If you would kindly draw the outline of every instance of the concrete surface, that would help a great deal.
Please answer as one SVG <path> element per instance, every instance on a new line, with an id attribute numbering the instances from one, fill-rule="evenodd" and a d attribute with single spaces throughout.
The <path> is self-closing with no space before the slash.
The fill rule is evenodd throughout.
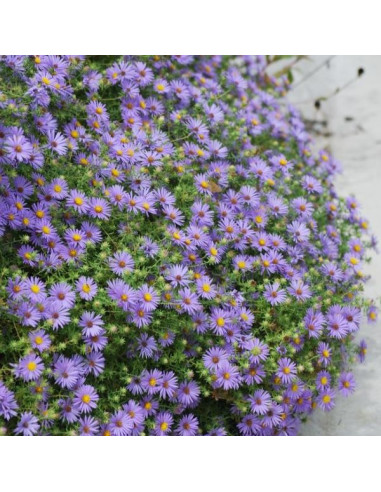
<path id="1" fill-rule="evenodd" d="M 318 134 L 315 138 L 319 148 L 326 147 L 342 164 L 343 172 L 336 180 L 338 192 L 342 196 L 355 195 L 362 207 L 362 214 L 369 220 L 372 231 L 378 238 L 381 244 L 381 56 L 336 56 L 313 75 L 298 85 L 302 78 L 328 59 L 329 55 L 311 57 L 295 64 L 295 89 L 289 94 L 289 100 L 300 109 L 306 118 L 320 122 L 313 125 Z M 358 335 L 358 339 L 364 338 L 369 346 L 365 363 L 357 365 L 354 370 L 357 386 L 356 392 L 347 398 L 338 397 L 335 408 L 330 412 L 324 412 L 318 409 L 302 429 L 302 435 L 381 435 L 381 324 L 380 319 L 377 324 L 368 324 L 364 322 Z M 381 255 L 374 254 L 372 263 L 365 271 L 373 276 L 366 285 L 366 295 L 375 298 L 381 296 Z M 319 111 L 314 106 L 314 102 L 317 98 L 334 93 L 337 88 L 346 85 L 351 79 L 356 79 L 345 88 L 327 100 L 322 102 Z M 366 71 L 360 78 L 356 78 L 357 70 L 361 67 Z M 320 123 L 326 121 L 327 127 Z"/>

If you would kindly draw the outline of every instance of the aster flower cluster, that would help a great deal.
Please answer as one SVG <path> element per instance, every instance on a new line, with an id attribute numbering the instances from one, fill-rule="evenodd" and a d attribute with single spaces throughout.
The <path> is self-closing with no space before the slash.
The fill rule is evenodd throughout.
<path id="1" fill-rule="evenodd" d="M 101 57 L 35 55 L 0 57 L 0 309 L 2 324 L 0 342 L 0 425 L 6 434 L 39 435 L 181 435 L 293 435 L 315 407 L 331 410 L 338 391 L 347 397 L 356 387 L 350 368 L 355 360 L 365 361 L 366 341 L 354 341 L 363 315 L 375 323 L 378 313 L 375 303 L 362 295 L 368 251 L 378 245 L 355 197 L 339 198 L 332 182 L 341 165 L 327 152 L 312 153 L 312 141 L 297 110 L 287 105 L 288 78 L 268 76 L 266 57 L 193 56 Z"/>

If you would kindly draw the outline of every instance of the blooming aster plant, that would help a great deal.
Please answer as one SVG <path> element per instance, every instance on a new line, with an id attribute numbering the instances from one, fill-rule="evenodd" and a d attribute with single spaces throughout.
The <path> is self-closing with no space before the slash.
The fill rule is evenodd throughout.
<path id="1" fill-rule="evenodd" d="M 2 332 L 0 339 L 0 425 L 3 433 L 29 435 L 293 435 L 317 405 L 326 411 L 334 407 L 337 391 L 347 397 L 356 387 L 350 368 L 357 357 L 363 363 L 367 347 L 365 341 L 354 342 L 363 314 L 374 323 L 379 309 L 362 295 L 368 251 L 377 246 L 355 198 L 340 199 L 332 182 L 340 166 L 326 151 L 313 156 L 311 142 L 298 111 L 284 103 L 289 79 L 268 76 L 266 57 L 193 56 L 103 57 L 39 56 L 0 56 L 0 273 L 0 305 Z"/>

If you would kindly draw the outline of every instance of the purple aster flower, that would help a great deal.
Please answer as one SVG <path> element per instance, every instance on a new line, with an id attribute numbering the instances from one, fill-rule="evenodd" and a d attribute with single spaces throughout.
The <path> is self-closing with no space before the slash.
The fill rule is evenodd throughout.
<path id="1" fill-rule="evenodd" d="M 257 364 L 261 361 L 265 361 L 268 358 L 269 350 L 268 346 L 257 338 L 250 338 L 249 340 L 244 342 L 244 348 L 250 352 L 250 362 Z"/>
<path id="2" fill-rule="evenodd" d="M 66 202 L 67 206 L 72 207 L 78 212 L 78 213 L 83 214 L 89 211 L 90 205 L 89 207 L 88 199 L 84 193 L 78 190 L 70 190 Z"/>
<path id="3" fill-rule="evenodd" d="M 146 284 L 144 284 L 137 292 L 138 296 L 138 300 L 139 300 L 144 311 L 151 311 L 155 310 L 159 303 L 160 298 L 154 289 Z"/>
<path id="4" fill-rule="evenodd" d="M 369 307 L 367 314 L 367 318 L 369 323 L 374 323 L 377 321 L 378 313 L 378 308 L 375 306 L 373 305 Z"/>
<path id="5" fill-rule="evenodd" d="M 48 131 L 47 134 L 48 141 L 47 148 L 49 148 L 53 151 L 59 155 L 65 155 L 67 152 L 67 140 L 60 132 L 54 133 L 54 131 Z"/>
<path id="6" fill-rule="evenodd" d="M 287 230 L 295 242 L 300 243 L 307 241 L 310 235 L 310 231 L 307 227 L 304 222 L 298 221 L 294 221 L 289 225 L 287 226 Z"/>
<path id="7" fill-rule="evenodd" d="M 361 310 L 358 308 L 354 306 L 345 306 L 342 311 L 342 315 L 343 315 L 347 322 L 348 330 L 352 333 L 358 330 L 361 320 Z"/>
<path id="8" fill-rule="evenodd" d="M 343 396 L 348 396 L 354 392 L 355 388 L 355 380 L 353 374 L 350 372 L 342 372 L 340 375 L 338 383 L 338 388 L 340 392 Z"/>
<path id="9" fill-rule="evenodd" d="M 291 285 L 288 289 L 288 292 L 298 300 L 303 302 L 308 299 L 311 298 L 311 292 L 309 286 L 307 285 L 301 280 L 296 279 L 291 281 Z"/>
<path id="10" fill-rule="evenodd" d="M 197 311 L 201 309 L 201 306 L 199 302 L 196 294 L 192 292 L 189 288 L 184 288 L 186 289 L 179 290 L 180 301 L 180 305 L 183 310 L 184 311 L 189 314 L 193 314 L 197 312 Z"/>
<path id="11" fill-rule="evenodd" d="M 144 306 L 141 304 L 139 304 L 134 307 L 133 308 L 132 318 L 132 322 L 140 328 L 142 327 L 150 324 L 152 320 L 152 315 L 151 313 L 144 310 Z"/>
<path id="12" fill-rule="evenodd" d="M 105 363 L 105 359 L 101 352 L 92 352 L 86 356 L 87 362 L 87 373 L 92 374 L 97 377 L 98 376 L 104 371 Z"/>
<path id="13" fill-rule="evenodd" d="M 82 330 L 83 335 L 87 337 L 94 336 L 101 334 L 104 323 L 100 315 L 96 315 L 95 313 L 85 311 L 82 315 L 79 322 L 79 326 L 83 329 Z"/>
<path id="14" fill-rule="evenodd" d="M 62 305 L 62 303 L 56 302 L 50 302 L 46 308 L 46 318 L 51 325 L 54 331 L 61 328 L 70 322 L 70 313 L 69 309 Z"/>
<path id="15" fill-rule="evenodd" d="M 127 389 L 133 394 L 135 395 L 139 394 L 142 394 L 144 390 L 143 389 L 141 385 L 141 378 L 136 376 L 132 378 L 131 382 L 127 385 Z"/>
<path id="16" fill-rule="evenodd" d="M 32 353 L 19 360 L 18 364 L 14 365 L 15 376 L 21 378 L 25 381 L 34 381 L 38 379 L 41 375 L 44 369 L 43 361 L 40 357 Z"/>
<path id="17" fill-rule="evenodd" d="M 38 420 L 31 412 L 23 412 L 19 421 L 15 429 L 15 435 L 23 434 L 25 436 L 31 436 L 36 435 L 40 427 Z"/>
<path id="18" fill-rule="evenodd" d="M 64 307 L 69 309 L 74 306 L 75 300 L 75 294 L 70 286 L 64 282 L 58 283 L 53 285 L 50 289 L 50 296 L 56 303 L 60 303 Z"/>
<path id="19" fill-rule="evenodd" d="M 92 243 L 97 243 L 101 241 L 102 237 L 100 229 L 95 225 L 88 222 L 83 222 L 82 225 L 82 230 L 84 231 L 86 238 L 87 242 Z"/>
<path id="20" fill-rule="evenodd" d="M 93 436 L 98 434 L 99 432 L 99 424 L 97 420 L 91 416 L 86 416 L 84 417 L 79 419 L 79 426 L 80 424 L 79 431 L 81 436 Z"/>
<path id="21" fill-rule="evenodd" d="M 41 318 L 41 314 L 36 308 L 34 304 L 27 302 L 22 302 L 17 308 L 17 314 L 20 318 L 21 325 L 35 327 L 38 323 Z"/>
<path id="22" fill-rule="evenodd" d="M 141 376 L 141 385 L 144 390 L 150 395 L 160 392 L 162 381 L 163 376 L 161 371 L 155 369 L 150 371 L 144 370 Z"/>
<path id="23" fill-rule="evenodd" d="M 197 434 L 198 428 L 198 419 L 192 414 L 187 414 L 182 417 L 176 429 L 176 433 L 181 436 L 194 436 Z"/>
<path id="24" fill-rule="evenodd" d="M 96 294 L 98 289 L 96 284 L 92 278 L 82 276 L 77 280 L 76 285 L 77 292 L 79 292 L 80 297 L 85 300 L 92 300 L 95 296 Z"/>
<path id="25" fill-rule="evenodd" d="M 317 349 L 317 352 L 319 356 L 319 363 L 326 367 L 331 361 L 331 358 L 332 354 L 330 346 L 326 343 L 322 342 L 320 342 Z"/>
<path id="26" fill-rule="evenodd" d="M 39 302 L 43 301 L 46 297 L 46 292 L 44 283 L 39 279 L 35 277 L 31 277 L 31 278 L 24 281 L 24 293 L 28 296 L 30 300 L 35 302 Z"/>
<path id="27" fill-rule="evenodd" d="M 158 409 L 159 405 L 158 401 L 154 399 L 152 395 L 148 395 L 141 400 L 141 407 L 143 411 L 144 418 L 151 416 L 156 414 Z"/>
<path id="28" fill-rule="evenodd" d="M 53 198 L 60 200 L 66 198 L 68 191 L 68 187 L 67 183 L 64 179 L 58 178 L 52 181 L 49 186 L 51 194 L 52 194 Z"/>
<path id="29" fill-rule="evenodd" d="M 225 332 L 226 328 L 232 321 L 230 312 L 223 309 L 213 308 L 210 318 L 210 325 L 215 333 L 222 336 Z"/>
<path id="30" fill-rule="evenodd" d="M 44 330 L 37 330 L 39 331 L 31 332 L 29 334 L 29 338 L 32 348 L 36 349 L 40 352 L 42 352 L 50 347 L 51 343 L 51 341 L 48 335 Z"/>
<path id="31" fill-rule="evenodd" d="M 287 297 L 286 292 L 284 289 L 280 289 L 280 285 L 279 282 L 273 282 L 275 283 L 266 285 L 265 289 L 264 294 L 265 299 L 272 305 L 276 305 L 285 302 L 285 301 Z"/>
<path id="32" fill-rule="evenodd" d="M 99 397 L 92 385 L 83 385 L 75 392 L 75 396 L 73 400 L 73 404 L 82 412 L 86 413 L 90 412 L 97 407 L 97 402 Z"/>
<path id="33" fill-rule="evenodd" d="M 267 410 L 263 417 L 263 425 L 266 427 L 272 428 L 278 425 L 282 422 L 282 416 L 283 410 L 281 406 L 276 404 L 272 404 Z"/>
<path id="34" fill-rule="evenodd" d="M 142 333 L 138 338 L 137 346 L 141 357 L 146 358 L 151 358 L 157 350 L 157 345 L 155 340 L 154 337 L 150 336 L 146 333 Z"/>
<path id="35" fill-rule="evenodd" d="M 173 416 L 168 412 L 160 412 L 162 413 L 158 413 L 155 417 L 155 426 L 154 431 L 155 435 L 160 436 L 164 436 L 171 432 L 171 428 L 173 424 Z"/>
<path id="36" fill-rule="evenodd" d="M 261 429 L 260 421 L 258 417 L 255 415 L 250 414 L 245 416 L 244 416 L 242 420 L 237 426 L 239 430 L 240 433 L 246 436 L 253 435 L 258 435 L 258 434 Z"/>
<path id="37" fill-rule="evenodd" d="M 89 215 L 92 217 L 99 218 L 97 219 L 105 220 L 109 218 L 111 214 L 111 208 L 108 202 L 105 200 L 101 198 L 91 198 L 89 201 Z"/>
<path id="38" fill-rule="evenodd" d="M 207 352 L 203 356 L 203 361 L 206 368 L 213 371 L 218 369 L 222 365 L 228 361 L 228 355 L 224 349 L 218 347 L 214 347 L 207 350 Z"/>
<path id="39" fill-rule="evenodd" d="M 69 423 L 77 422 L 80 411 L 73 405 L 72 399 L 68 398 L 69 399 L 59 401 L 59 405 L 61 409 L 60 414 L 61 419 Z"/>
<path id="40" fill-rule="evenodd" d="M 316 377 L 316 386 L 318 390 L 323 390 L 330 387 L 331 381 L 331 376 L 329 372 L 327 371 L 319 371 L 319 372 Z"/>
<path id="41" fill-rule="evenodd" d="M 191 381 L 184 383 L 180 384 L 177 394 L 178 401 L 185 407 L 191 406 L 195 406 L 199 399 L 200 391 L 199 387 L 195 381 Z"/>
<path id="42" fill-rule="evenodd" d="M 80 372 L 77 366 L 74 361 L 65 357 L 60 355 L 54 365 L 53 372 L 55 379 L 56 383 L 63 388 L 73 389 L 77 382 L 80 376 Z"/>
<path id="43" fill-rule="evenodd" d="M 171 331 L 167 330 L 165 332 L 161 334 L 158 341 L 162 347 L 166 347 L 172 345 L 175 339 L 175 333 Z"/>
<path id="44" fill-rule="evenodd" d="M 188 285 L 190 281 L 189 277 L 188 268 L 180 265 L 175 265 L 170 268 L 169 268 L 167 273 L 165 277 L 174 287 L 181 286 L 186 286 Z"/>
<path id="45" fill-rule="evenodd" d="M 110 419 L 109 427 L 112 435 L 115 436 L 126 436 L 130 434 L 133 428 L 133 422 L 130 416 L 124 411 L 119 411 L 112 415 Z"/>
<path id="46" fill-rule="evenodd" d="M 0 416 L 1 416 L 8 420 L 12 417 L 17 415 L 18 404 L 16 402 L 14 393 L 8 389 L 2 381 L 0 381 Z"/>
<path id="47" fill-rule="evenodd" d="M 170 399 L 174 397 L 176 393 L 178 388 L 178 383 L 175 374 L 171 371 L 167 372 L 163 372 L 161 381 L 159 384 L 160 388 L 160 392 L 159 393 L 161 398 L 165 399 L 168 398 Z"/>
<path id="48" fill-rule="evenodd" d="M 122 276 L 126 273 L 133 271 L 134 267 L 134 262 L 131 256 L 128 252 L 123 251 L 115 253 L 109 260 L 109 265 L 112 271 L 118 275 Z"/>
<path id="49" fill-rule="evenodd" d="M 246 384 L 251 385 L 255 383 L 258 384 L 262 382 L 266 374 L 264 370 L 263 365 L 259 364 L 252 363 L 245 371 L 243 376 L 243 380 Z"/>
<path id="50" fill-rule="evenodd" d="M 115 300 L 118 304 L 123 310 L 128 311 L 133 308 L 136 304 L 138 297 L 137 292 L 128 285 L 122 280 L 108 281 L 107 286 L 108 284 L 107 292 L 111 299 Z"/>
<path id="51" fill-rule="evenodd" d="M 108 342 L 108 338 L 105 336 L 105 330 L 102 330 L 99 334 L 87 337 L 82 335 L 82 339 L 83 338 L 85 343 L 90 350 L 96 352 L 103 350 L 105 346 L 106 346 Z"/>
<path id="52" fill-rule="evenodd" d="M 323 191 L 323 187 L 321 185 L 318 180 L 311 176 L 304 176 L 302 180 L 302 184 L 303 188 L 307 190 L 308 193 L 315 193 L 319 194 Z"/>
<path id="53" fill-rule="evenodd" d="M 319 393 L 317 402 L 318 402 L 319 407 L 321 407 L 324 411 L 328 411 L 332 409 L 334 407 L 335 403 L 334 404 L 335 392 L 330 388 L 326 388 Z"/>
<path id="54" fill-rule="evenodd" d="M 321 269 L 322 273 L 332 280 L 335 284 L 336 283 L 343 281 L 344 275 L 341 269 L 337 267 L 334 263 L 330 262 L 322 266 Z"/>
<path id="55" fill-rule="evenodd" d="M 19 162 L 28 161 L 32 153 L 33 148 L 30 142 L 22 135 L 13 135 L 8 137 L 5 141 L 5 148 L 8 156 L 11 160 L 15 160 Z"/>
<path id="56" fill-rule="evenodd" d="M 280 378 L 282 383 L 289 383 L 293 380 L 292 379 L 296 374 L 296 365 L 291 359 L 287 358 L 281 358 L 278 362 L 278 369 L 276 373 L 276 375 Z"/>
<path id="57" fill-rule="evenodd" d="M 313 308 L 309 308 L 304 319 L 304 323 L 305 327 L 308 332 L 310 338 L 319 338 L 324 326 L 326 322 L 324 315 L 319 311 L 315 311 Z"/>
<path id="58" fill-rule="evenodd" d="M 238 368 L 232 365 L 225 361 L 216 371 L 216 376 L 215 384 L 217 387 L 221 387 L 225 390 L 238 389 L 240 385 L 241 379 Z"/>
<path id="59" fill-rule="evenodd" d="M 271 398 L 270 394 L 266 391 L 262 390 L 255 391 L 253 396 L 249 398 L 250 406 L 252 411 L 256 414 L 260 415 L 264 415 L 267 411 L 271 405 Z"/>
<path id="60" fill-rule="evenodd" d="M 342 315 L 337 313 L 338 314 L 327 314 L 327 328 L 329 335 L 333 338 L 341 339 L 345 337 L 348 333 L 348 324 L 346 320 Z"/>
<path id="61" fill-rule="evenodd" d="M 367 345 L 365 341 L 366 340 L 361 340 L 359 344 L 358 350 L 358 354 L 359 360 L 362 364 L 365 360 L 365 359 L 367 351 Z"/>

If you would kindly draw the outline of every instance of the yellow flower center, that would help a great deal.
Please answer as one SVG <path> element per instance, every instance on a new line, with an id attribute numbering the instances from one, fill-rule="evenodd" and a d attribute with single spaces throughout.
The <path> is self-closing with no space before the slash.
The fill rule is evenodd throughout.
<path id="1" fill-rule="evenodd" d="M 322 385 L 326 385 L 328 382 L 328 381 L 327 377 L 323 376 L 321 379 L 321 383 Z"/>
<path id="2" fill-rule="evenodd" d="M 163 84 L 157 84 L 156 86 L 157 90 L 161 92 L 164 91 L 165 87 Z"/>
<path id="3" fill-rule="evenodd" d="M 77 197 L 74 199 L 74 203 L 77 205 L 82 205 L 83 203 L 83 199 L 81 197 Z"/>
<path id="4" fill-rule="evenodd" d="M 32 292 L 36 294 L 39 293 L 40 289 L 40 287 L 38 285 L 34 284 L 30 286 L 30 288 Z"/>
<path id="5" fill-rule="evenodd" d="M 324 350 L 322 353 L 323 356 L 327 358 L 331 355 L 330 354 L 328 350 Z"/>
<path id="6" fill-rule="evenodd" d="M 88 160 L 85 158 L 81 158 L 80 160 L 80 164 L 86 166 L 84 165 L 88 165 Z"/>
<path id="7" fill-rule="evenodd" d="M 224 318 L 220 317 L 216 320 L 217 325 L 221 327 L 225 325 L 225 321 Z"/>
<path id="8" fill-rule="evenodd" d="M 209 183 L 206 181 L 204 180 L 200 182 L 200 185 L 203 189 L 207 189 L 209 187 Z"/>
<path id="9" fill-rule="evenodd" d="M 43 226 L 42 228 L 42 232 L 46 234 L 48 234 L 52 231 L 51 230 L 48 226 Z"/>
<path id="10" fill-rule="evenodd" d="M 86 394 L 84 395 L 83 395 L 81 399 L 82 399 L 82 402 L 88 404 L 91 400 L 91 399 L 90 395 Z"/>
<path id="11" fill-rule="evenodd" d="M 288 367 L 284 367 L 283 369 L 283 373 L 285 374 L 289 374 L 290 372 L 290 368 Z"/>
<path id="12" fill-rule="evenodd" d="M 203 284 L 202 289 L 203 291 L 207 293 L 208 292 L 210 292 L 211 288 L 209 284 Z"/>
<path id="13" fill-rule="evenodd" d="M 42 80 L 42 82 L 46 85 L 50 85 L 50 81 L 47 77 L 43 77 Z"/>
<path id="14" fill-rule="evenodd" d="M 269 267 L 270 266 L 270 262 L 268 260 L 264 260 L 263 262 L 263 266 L 265 267 Z"/>
<path id="15" fill-rule="evenodd" d="M 238 263 L 237 261 L 237 266 L 240 268 L 245 268 L 246 266 L 246 262 L 244 261 L 239 261 Z"/>
<path id="16" fill-rule="evenodd" d="M 146 302 L 150 302 L 152 299 L 152 295 L 149 293 L 145 293 L 143 297 Z"/>
<path id="17" fill-rule="evenodd" d="M 328 395 L 324 395 L 323 399 L 322 399 L 325 404 L 326 402 L 326 404 L 330 402 L 331 401 L 331 397 Z"/>
<path id="18" fill-rule="evenodd" d="M 73 236 L 73 240 L 76 241 L 80 241 L 82 238 L 82 236 L 78 234 L 74 234 Z"/>
<path id="19" fill-rule="evenodd" d="M 27 365 L 27 369 L 32 372 L 36 370 L 37 366 L 37 364 L 36 363 L 31 361 Z"/>
<path id="20" fill-rule="evenodd" d="M 210 251 L 211 255 L 213 256 L 217 256 L 218 252 L 216 248 L 212 247 L 211 246 Z"/>
<path id="21" fill-rule="evenodd" d="M 258 223 L 262 223 L 263 220 L 261 216 L 259 215 L 258 214 L 255 218 L 255 221 Z"/>
<path id="22" fill-rule="evenodd" d="M 70 134 L 71 134 L 72 138 L 78 138 L 79 134 L 78 131 L 74 130 L 72 130 Z"/>
<path id="23" fill-rule="evenodd" d="M 149 383 L 150 386 L 152 387 L 156 385 L 157 380 L 154 378 L 150 378 Z"/>
<path id="24" fill-rule="evenodd" d="M 287 164 L 287 160 L 285 159 L 280 159 L 279 164 L 282 166 L 286 166 Z"/>
<path id="25" fill-rule="evenodd" d="M 88 293 L 90 292 L 91 288 L 89 284 L 85 283 L 84 285 L 83 283 L 82 290 L 83 292 Z"/>
<path id="26" fill-rule="evenodd" d="M 55 185 L 54 187 L 54 191 L 58 193 L 62 191 L 62 187 L 59 185 Z"/>
<path id="27" fill-rule="evenodd" d="M 160 425 L 160 429 L 163 431 L 167 430 L 168 428 L 168 423 L 166 422 L 162 422 Z"/>
<path id="28" fill-rule="evenodd" d="M 37 336 L 34 341 L 36 341 L 34 342 L 38 345 L 41 345 L 43 342 L 43 338 L 39 336 Z"/>

